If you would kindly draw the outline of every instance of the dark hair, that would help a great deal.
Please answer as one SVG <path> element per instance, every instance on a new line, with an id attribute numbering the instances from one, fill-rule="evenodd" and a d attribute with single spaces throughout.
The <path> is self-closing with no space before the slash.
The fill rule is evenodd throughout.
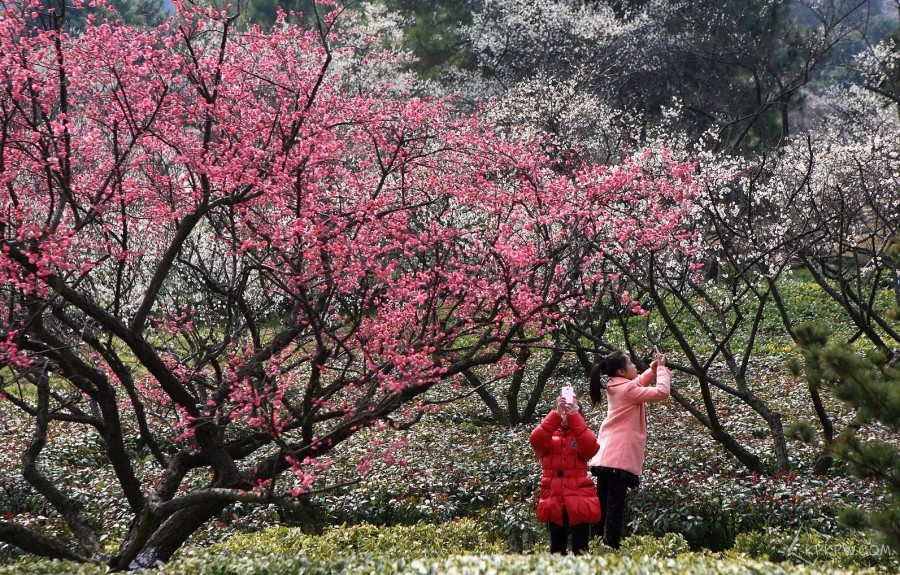
<path id="1" fill-rule="evenodd" d="M 625 353 L 619 350 L 615 350 L 599 360 L 593 367 L 591 371 L 589 383 L 589 395 L 594 406 L 600 403 L 602 399 L 602 390 L 606 390 L 606 378 L 614 376 L 619 370 L 625 368 L 628 357 Z"/>

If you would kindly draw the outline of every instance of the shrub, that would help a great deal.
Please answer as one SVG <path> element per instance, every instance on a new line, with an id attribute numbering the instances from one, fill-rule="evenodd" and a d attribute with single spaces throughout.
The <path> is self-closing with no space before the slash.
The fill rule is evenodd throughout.
<path id="1" fill-rule="evenodd" d="M 590 553 L 599 555 L 612 554 L 636 558 L 642 557 L 663 558 L 673 558 L 690 553 L 691 551 L 687 541 L 680 533 L 667 533 L 661 536 L 639 535 L 628 537 L 622 540 L 620 549 L 616 551 L 605 545 L 601 538 L 592 538 L 589 545 Z"/>
<path id="2" fill-rule="evenodd" d="M 884 547 L 875 547 L 862 535 L 837 538 L 810 531 L 786 531 L 773 529 L 737 535 L 735 549 L 721 556 L 690 554 L 687 540 L 676 532 L 659 537 L 635 536 L 625 539 L 618 554 L 596 541 L 591 542 L 591 556 L 563 557 L 541 553 L 525 555 L 502 555 L 499 542 L 490 540 L 488 525 L 470 520 L 462 520 L 443 525 L 379 527 L 367 524 L 327 530 L 322 536 L 308 535 L 296 528 L 272 527 L 255 533 L 235 535 L 225 542 L 205 548 L 185 548 L 168 564 L 157 570 L 139 570 L 138 575 L 278 575 L 285 573 L 312 575 L 363 575 L 374 574 L 447 575 L 488 573 L 518 575 L 553 573 L 559 575 L 599 572 L 626 575 L 642 573 L 705 574 L 744 572 L 771 573 L 786 575 L 814 575 L 869 567 L 871 572 L 897 572 L 897 557 Z M 107 573 L 106 567 L 28 559 L 14 565 L 0 567 L 0 575 L 15 575 L 25 572 L 41 575 L 73 574 L 78 575 L 99 575 Z M 806 564 L 799 569 L 787 562 Z"/>
<path id="3" fill-rule="evenodd" d="M 690 549 L 688 542 L 681 533 L 667 533 L 660 537 L 648 536 L 635 536 L 624 539 L 621 546 L 620 553 L 628 556 L 637 557 L 672 558 L 688 553 Z"/>
<path id="4" fill-rule="evenodd" d="M 398 467 L 373 459 L 371 471 L 362 482 L 328 492 L 312 501 L 323 510 L 323 522 L 330 524 L 354 524 L 364 522 L 379 525 L 442 523 L 464 516 L 490 521 L 494 530 L 505 538 L 513 549 L 524 549 L 539 536 L 540 524 L 536 523 L 536 494 L 541 465 L 533 457 L 527 438 L 533 426 L 525 426 L 509 429 L 491 425 L 482 426 L 445 420 L 450 414 L 442 414 L 440 418 L 430 418 L 409 430 L 397 432 L 393 439 L 403 440 L 403 446 L 395 451 L 396 460 L 404 460 L 403 481 L 398 481 Z M 343 460 L 335 460 L 335 468 L 344 460 L 344 467 L 352 469 L 371 446 L 364 432 L 347 443 Z M 345 479 L 353 480 L 352 474 Z"/>
<path id="5" fill-rule="evenodd" d="M 304 556 L 270 555 L 251 557 L 226 553 L 216 556 L 187 550 L 175 560 L 158 570 L 140 570 L 134 575 L 279 575 L 283 574 L 328 575 L 472 575 L 492 573 L 498 575 L 580 575 L 586 573 L 603 573 L 609 575 L 636 575 L 650 573 L 664 573 L 674 575 L 721 575 L 737 573 L 765 573 L 775 575 L 837 575 L 852 572 L 784 564 L 774 564 L 741 557 L 723 558 L 690 554 L 672 558 L 618 555 L 557 556 L 548 554 L 459 556 L 414 559 L 367 555 L 363 556 L 341 556 L 328 560 L 314 561 Z M 43 562 L 37 570 L 30 571 L 39 575 L 75 574 L 82 575 L 98 575 L 106 571 L 98 567 L 79 568 L 69 563 Z M 22 572 L 12 567 L 0 567 L 0 575 L 17 575 Z"/>
<path id="6" fill-rule="evenodd" d="M 791 472 L 774 476 L 725 474 L 686 470 L 671 466 L 649 469 L 640 489 L 630 495 L 628 525 L 630 534 L 660 536 L 667 532 L 680 532 L 695 551 L 702 548 L 718 551 L 731 548 L 738 534 L 776 527 L 785 530 L 807 529 L 834 536 L 845 531 L 837 522 L 838 510 L 850 504 L 873 508 L 883 505 L 877 485 L 854 478 L 841 476 L 803 476 Z"/>
<path id="7" fill-rule="evenodd" d="M 296 555 L 300 554 L 311 560 L 325 560 L 349 554 L 366 554 L 408 558 L 423 557 L 444 557 L 455 554 L 489 554 L 502 552 L 504 546 L 492 536 L 488 525 L 469 519 L 462 519 L 444 524 L 420 524 L 412 526 L 375 526 L 367 523 L 328 529 L 320 536 L 303 533 L 300 529 L 282 526 L 270 527 L 255 533 L 235 535 L 223 543 L 212 546 L 209 551 L 213 554 L 221 552 L 243 556 L 279 555 L 283 554 Z"/>
<path id="8" fill-rule="evenodd" d="M 878 567 L 892 573 L 900 572 L 900 557 L 887 546 L 862 533 L 849 534 L 837 537 L 810 530 L 783 530 L 771 528 L 765 530 L 739 534 L 736 539 L 733 551 L 754 558 L 760 558 L 774 562 L 789 562 L 797 564 L 807 564 L 826 565 L 839 568 Z"/>

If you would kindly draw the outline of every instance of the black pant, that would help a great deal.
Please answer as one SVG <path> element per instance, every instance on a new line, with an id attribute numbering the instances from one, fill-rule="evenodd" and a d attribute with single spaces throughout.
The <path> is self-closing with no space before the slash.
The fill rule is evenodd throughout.
<path id="1" fill-rule="evenodd" d="M 604 543 L 614 549 L 619 549 L 621 540 L 627 490 L 630 487 L 637 487 L 639 483 L 639 477 L 631 473 L 622 470 L 604 467 L 591 467 L 591 473 L 597 478 L 597 492 L 601 507 L 601 520 L 593 526 L 592 533 L 593 537 L 603 537 Z"/>
<path id="2" fill-rule="evenodd" d="M 590 538 L 590 523 L 583 523 L 575 525 L 569 525 L 568 515 L 565 509 L 563 511 L 563 525 L 559 525 L 551 522 L 549 524 L 551 553 L 567 555 L 568 540 L 570 533 L 572 538 L 572 550 L 573 554 L 578 555 L 587 552 Z"/>

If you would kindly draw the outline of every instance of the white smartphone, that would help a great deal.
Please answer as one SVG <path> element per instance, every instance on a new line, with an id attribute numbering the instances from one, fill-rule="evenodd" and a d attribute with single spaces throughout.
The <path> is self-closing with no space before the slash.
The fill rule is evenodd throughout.
<path id="1" fill-rule="evenodd" d="M 657 345 L 653 345 L 652 350 L 653 355 L 654 357 L 660 354 L 659 349 Z"/>
<path id="2" fill-rule="evenodd" d="M 566 403 L 570 404 L 574 403 L 574 390 L 572 386 L 564 386 L 561 390 L 561 396 L 565 399 Z"/>

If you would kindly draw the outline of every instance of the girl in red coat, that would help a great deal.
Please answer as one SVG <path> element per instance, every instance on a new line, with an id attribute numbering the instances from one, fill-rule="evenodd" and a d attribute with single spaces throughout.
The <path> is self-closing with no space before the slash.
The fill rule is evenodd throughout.
<path id="1" fill-rule="evenodd" d="M 538 520 L 549 524 L 552 553 L 566 554 L 570 533 L 572 537 L 572 551 L 575 555 L 587 552 L 590 534 L 590 525 L 598 521 L 600 516 L 600 505 L 596 494 L 593 480 L 587 475 L 587 462 L 600 449 L 593 432 L 589 429 L 579 411 L 577 399 L 569 403 L 560 395 L 555 410 L 551 411 L 533 431 L 530 437 L 531 444 L 542 463 L 543 473 L 540 483 L 540 497 L 537 509 Z"/>
<path id="2" fill-rule="evenodd" d="M 665 366 L 665 356 L 660 354 L 655 357 L 648 369 L 639 375 L 632 361 L 626 354 L 618 350 L 611 353 L 595 365 L 592 371 L 589 390 L 591 399 L 595 408 L 602 400 L 602 391 L 606 391 L 608 403 L 607 413 L 599 431 L 599 450 L 589 463 L 593 475 L 597 477 L 597 494 L 603 509 L 603 518 L 594 528 L 595 536 L 603 536 L 605 544 L 617 550 L 620 544 L 627 489 L 637 487 L 642 473 L 647 436 L 646 403 L 661 402 L 670 396 L 671 373 Z"/>

